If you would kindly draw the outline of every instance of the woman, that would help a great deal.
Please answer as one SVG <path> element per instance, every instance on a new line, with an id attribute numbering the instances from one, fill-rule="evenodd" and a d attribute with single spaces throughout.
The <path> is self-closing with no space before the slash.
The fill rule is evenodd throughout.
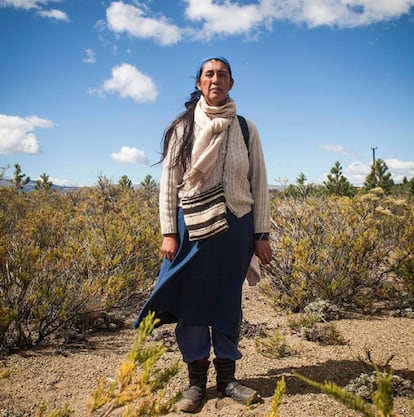
<path id="1" fill-rule="evenodd" d="M 261 145 L 257 130 L 253 123 L 248 122 L 248 143 L 245 143 L 233 100 L 228 95 L 234 83 L 229 62 L 223 57 L 216 56 L 203 59 L 199 65 L 196 74 L 196 89 L 182 114 L 166 130 L 163 142 L 163 170 L 160 183 L 160 220 L 163 237 L 161 251 L 164 257 L 156 287 L 138 316 L 135 326 L 151 311 L 155 311 L 162 324 L 176 322 L 176 335 L 177 343 L 188 369 L 190 383 L 177 405 L 178 409 L 187 412 L 194 412 L 200 407 L 205 395 L 211 345 L 215 355 L 213 362 L 216 369 L 217 388 L 220 393 L 246 404 L 258 400 L 256 391 L 241 384 L 235 378 L 235 361 L 241 358 L 238 344 L 242 314 L 241 309 L 242 287 L 253 253 L 265 264 L 270 263 L 272 255 L 269 240 L 270 216 L 267 178 Z M 221 183 L 223 185 L 227 210 L 226 218 L 229 228 L 222 233 L 202 240 L 190 241 L 182 209 L 182 199 L 207 190 Z"/>

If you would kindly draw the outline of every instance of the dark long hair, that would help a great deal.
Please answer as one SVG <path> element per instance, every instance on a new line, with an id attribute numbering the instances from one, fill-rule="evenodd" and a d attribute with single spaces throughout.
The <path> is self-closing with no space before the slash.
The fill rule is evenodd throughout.
<path id="1" fill-rule="evenodd" d="M 168 127 L 163 134 L 162 143 L 162 155 L 159 163 L 161 163 L 166 157 L 171 138 L 177 126 L 182 124 L 184 129 L 183 134 L 183 141 L 175 160 L 173 161 L 173 165 L 181 165 L 185 171 L 191 160 L 191 154 L 193 143 L 194 121 L 194 114 L 197 103 L 200 98 L 202 93 L 196 88 L 191 94 L 189 100 L 185 104 L 186 110 L 179 115 Z M 230 63 L 224 57 L 218 56 L 211 56 L 202 60 L 199 65 L 197 70 L 195 79 L 199 81 L 204 64 L 211 60 L 221 60 L 227 67 L 232 80 L 232 73 Z"/>
<path id="2" fill-rule="evenodd" d="M 194 90 L 189 99 L 185 104 L 186 110 L 179 115 L 168 127 L 163 134 L 162 145 L 162 155 L 160 163 L 165 159 L 167 152 L 170 140 L 178 124 L 182 124 L 184 130 L 183 135 L 184 139 L 175 161 L 173 161 L 173 165 L 181 165 L 185 170 L 190 160 L 192 147 L 192 139 L 194 128 L 194 115 L 196 104 L 201 96 L 201 92 L 198 89 Z"/>

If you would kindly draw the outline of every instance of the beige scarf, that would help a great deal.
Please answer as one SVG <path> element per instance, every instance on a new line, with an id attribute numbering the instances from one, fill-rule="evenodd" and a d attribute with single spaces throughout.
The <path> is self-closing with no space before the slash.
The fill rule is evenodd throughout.
<path id="1" fill-rule="evenodd" d="M 220 147 L 226 137 L 226 131 L 236 114 L 236 106 L 233 100 L 229 99 L 223 106 L 209 106 L 206 102 L 202 95 L 196 106 L 194 116 L 194 121 L 202 129 L 195 138 L 192 151 L 191 160 L 191 170 L 185 175 L 184 180 L 192 188 L 199 189 L 201 186 L 210 176 L 218 156 Z"/>

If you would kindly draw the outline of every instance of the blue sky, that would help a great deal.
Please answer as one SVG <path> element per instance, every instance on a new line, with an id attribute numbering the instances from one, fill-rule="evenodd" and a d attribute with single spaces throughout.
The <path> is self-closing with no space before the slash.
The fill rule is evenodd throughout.
<path id="1" fill-rule="evenodd" d="M 123 174 L 137 184 L 149 174 L 158 181 L 161 171 L 159 160 L 162 134 L 165 128 L 181 110 L 194 87 L 194 73 L 201 58 L 212 55 L 223 55 L 231 62 L 235 83 L 231 93 L 240 113 L 257 125 L 262 140 L 270 184 L 293 184 L 301 172 L 313 183 L 321 183 L 336 161 L 341 163 L 344 175 L 355 185 L 361 185 L 370 169 L 375 147 L 375 157 L 385 160 L 395 182 L 414 177 L 414 0 L 242 0 L 238 1 L 188 0 L 107 1 L 95 0 L 0 0 L 0 167 L 10 166 L 5 177 L 13 177 L 14 164 L 18 163 L 25 174 L 36 180 L 45 172 L 56 185 L 95 185 L 101 174 L 116 183 Z"/>

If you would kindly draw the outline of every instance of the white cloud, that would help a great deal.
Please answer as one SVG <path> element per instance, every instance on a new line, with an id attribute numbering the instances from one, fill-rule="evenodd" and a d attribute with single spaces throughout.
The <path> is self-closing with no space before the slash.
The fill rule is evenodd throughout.
<path id="1" fill-rule="evenodd" d="M 414 161 L 403 161 L 396 158 L 383 159 L 387 166 L 388 170 L 391 174 L 391 177 L 395 183 L 401 183 L 404 177 L 409 179 L 414 177 Z M 352 163 L 347 167 L 343 170 L 343 174 L 353 185 L 358 186 L 362 186 L 367 176 L 371 171 L 372 163 L 365 163 L 358 161 Z"/>
<path id="2" fill-rule="evenodd" d="M 39 11 L 38 14 L 43 17 L 54 19 L 58 21 L 64 21 L 68 22 L 70 20 L 69 19 L 66 13 L 56 9 L 46 11 L 46 10 Z"/>
<path id="3" fill-rule="evenodd" d="M 75 184 L 71 183 L 71 181 L 64 179 L 52 177 L 48 177 L 48 179 L 53 185 L 60 186 L 64 186 L 68 187 L 71 186 L 75 186 Z M 34 179 L 36 181 L 38 180 L 42 181 L 42 177 L 38 177 Z"/>
<path id="4" fill-rule="evenodd" d="M 215 35 L 247 33 L 262 26 L 270 28 L 272 23 L 279 20 L 288 21 L 298 24 L 304 24 L 312 28 L 320 26 L 333 26 L 341 28 L 348 28 L 367 25 L 374 23 L 400 18 L 403 14 L 408 14 L 414 5 L 414 0 L 296 0 L 259 0 L 255 4 L 241 5 L 236 2 L 228 1 L 218 4 L 213 0 L 184 0 L 187 5 L 185 14 L 188 19 L 195 22 L 202 22 L 203 24 L 199 37 L 204 36 L 208 38 Z"/>
<path id="5" fill-rule="evenodd" d="M 402 182 L 403 178 L 405 177 L 409 179 L 414 177 L 414 161 L 403 161 L 396 158 L 389 158 L 387 159 L 383 159 L 392 175 L 393 180 L 397 183 Z"/>
<path id="6" fill-rule="evenodd" d="M 170 23 L 165 17 L 161 16 L 156 19 L 145 16 L 146 11 L 143 5 L 137 5 L 135 6 L 126 4 L 121 1 L 112 2 L 106 12 L 108 24 L 108 28 L 114 32 L 119 33 L 126 32 L 132 37 L 145 39 L 152 38 L 162 45 L 169 45 L 177 43 L 181 38 L 180 29 L 176 26 Z"/>
<path id="7" fill-rule="evenodd" d="M 41 4 L 44 4 L 48 2 L 46 1 L 32 0 L 0 0 L 0 7 L 12 7 L 19 8 L 27 10 L 33 8 L 39 8 Z"/>
<path id="8" fill-rule="evenodd" d="M 362 186 L 367 176 L 371 170 L 371 164 L 366 164 L 362 162 L 357 161 L 352 163 L 347 167 L 343 170 L 343 174 L 350 182 L 352 184 L 356 186 Z"/>
<path id="9" fill-rule="evenodd" d="M 149 16 L 149 8 L 141 2 L 135 1 L 131 5 L 120 1 L 113 1 L 106 10 L 107 25 L 108 29 L 118 34 L 125 33 L 134 38 L 153 39 L 162 45 L 172 45 L 180 41 L 185 32 L 192 37 L 208 39 L 218 35 L 232 35 L 248 33 L 264 28 L 271 30 L 272 24 L 276 21 L 288 21 L 300 25 L 304 24 L 311 28 L 322 26 L 328 26 L 342 28 L 349 28 L 368 25 L 400 18 L 405 14 L 409 14 L 414 6 L 414 0 L 256 0 L 246 4 L 232 0 L 221 1 L 215 0 L 183 0 L 185 6 L 185 16 L 190 22 L 201 23 L 201 27 L 196 35 L 194 29 L 181 29 L 164 16 L 157 15 Z M 41 15 L 59 20 L 68 20 L 66 14 L 58 10 L 42 11 L 46 4 L 60 2 L 60 0 L 0 0 L 0 7 L 12 7 L 24 9 L 39 9 Z"/>
<path id="10" fill-rule="evenodd" d="M 396 158 L 387 158 L 389 159 L 384 159 L 384 162 L 387 164 L 388 168 L 398 170 L 409 170 L 414 171 L 414 162 L 410 161 L 403 161 Z"/>
<path id="11" fill-rule="evenodd" d="M 94 28 L 97 32 L 98 36 L 98 40 L 100 41 L 102 45 L 111 50 L 114 55 L 117 55 L 117 44 L 113 42 L 113 36 L 106 36 L 108 35 L 108 31 L 107 24 L 105 19 L 100 19 L 95 23 Z"/>
<path id="12" fill-rule="evenodd" d="M 185 12 L 186 16 L 189 20 L 204 22 L 203 28 L 198 37 L 210 37 L 216 34 L 224 34 L 233 35 L 248 32 L 257 25 L 262 23 L 267 17 L 264 13 L 263 4 L 241 6 L 237 3 L 226 2 L 222 5 L 216 4 L 211 0 L 186 0 L 188 6 Z"/>
<path id="13" fill-rule="evenodd" d="M 292 7 L 296 2 L 292 1 L 288 2 L 288 6 L 284 11 L 287 18 L 297 23 L 303 23 L 311 27 L 323 26 L 352 27 L 362 26 L 393 19 L 398 19 L 404 14 L 409 13 L 411 8 L 414 4 L 414 0 L 311 0 L 306 2 L 301 3 L 299 7 Z"/>
<path id="14" fill-rule="evenodd" d="M 123 146 L 120 151 L 111 155 L 112 159 L 120 163 L 129 164 L 147 164 L 149 163 L 148 159 L 143 151 L 136 148 L 129 147 L 127 146 Z"/>
<path id="15" fill-rule="evenodd" d="M 83 60 L 84 63 L 93 64 L 96 62 L 96 53 L 91 49 L 89 48 L 85 50 L 86 57 Z"/>
<path id="16" fill-rule="evenodd" d="M 89 90 L 90 93 L 96 93 L 103 95 L 108 92 L 116 92 L 123 98 L 131 98 L 135 101 L 140 102 L 147 102 L 154 101 L 158 95 L 157 89 L 151 78 L 141 72 L 135 67 L 127 63 L 123 63 L 112 69 L 112 78 L 105 81 L 102 86 L 97 90 Z"/>
<path id="17" fill-rule="evenodd" d="M 346 156 L 352 155 L 352 152 L 349 151 L 341 145 L 340 145 L 320 144 L 319 147 L 324 150 L 335 153 L 340 154 Z"/>
<path id="18" fill-rule="evenodd" d="M 48 128 L 54 125 L 52 121 L 35 116 L 23 117 L 0 114 L 0 153 L 5 155 L 17 153 L 37 154 L 40 150 L 40 146 L 34 131 L 37 128 Z"/>
<path id="19" fill-rule="evenodd" d="M 73 185 L 69 180 L 57 178 L 51 178 L 49 179 L 54 185 L 61 186 L 71 186 Z"/>
<path id="20" fill-rule="evenodd" d="M 0 0 L 0 7 L 12 7 L 25 10 L 36 9 L 39 16 L 56 20 L 57 21 L 64 21 L 68 22 L 69 19 L 66 13 L 60 10 L 54 9 L 48 10 L 44 10 L 42 6 L 47 6 L 48 3 L 60 3 L 61 0 Z"/>

